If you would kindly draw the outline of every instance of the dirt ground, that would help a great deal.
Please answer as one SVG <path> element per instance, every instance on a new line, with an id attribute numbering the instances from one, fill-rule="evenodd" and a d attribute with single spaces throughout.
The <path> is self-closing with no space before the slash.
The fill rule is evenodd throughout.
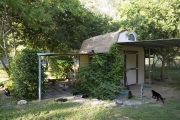
<path id="1" fill-rule="evenodd" d="M 154 90 L 162 95 L 163 98 L 170 99 L 180 99 L 180 90 L 175 90 L 174 88 L 162 86 L 160 85 L 154 85 L 156 84 L 152 85 L 148 84 L 144 84 L 143 91 L 143 96 L 146 97 L 151 98 L 152 96 L 151 90 Z M 131 87 L 130 85 L 130 90 L 131 90 L 133 95 L 141 97 L 141 85 L 132 85 Z"/>
<path id="2" fill-rule="evenodd" d="M 152 84 L 144 84 L 143 89 L 143 96 L 141 99 L 141 85 L 133 85 L 129 86 L 130 89 L 135 99 L 127 99 L 127 94 L 125 95 L 121 95 L 117 97 L 113 101 L 107 102 L 101 100 L 95 99 L 85 99 L 81 98 L 81 95 L 72 96 L 72 88 L 71 84 L 67 81 L 58 81 L 53 87 L 50 83 L 49 86 L 49 90 L 48 88 L 46 95 L 42 98 L 45 99 L 51 99 L 66 98 L 71 101 L 73 102 L 88 103 L 92 104 L 93 105 L 99 104 L 103 104 L 106 106 L 114 106 L 116 105 L 116 101 L 115 100 L 118 100 L 124 104 L 122 105 L 140 105 L 146 103 L 153 103 L 153 106 L 155 102 L 156 104 L 156 100 L 152 98 L 152 95 L 151 90 L 154 90 L 162 95 L 163 98 L 166 98 L 165 103 L 167 99 L 168 100 L 175 99 L 180 99 L 180 90 L 176 90 L 173 88 L 160 85 Z M 58 85 L 64 83 L 68 85 L 69 87 L 66 91 L 62 90 L 62 88 Z M 157 102 L 158 105 L 162 105 L 162 102 Z"/>
<path id="3" fill-rule="evenodd" d="M 141 85 L 133 85 L 129 86 L 130 89 L 134 97 L 140 99 L 132 99 L 128 100 L 127 98 L 127 94 L 125 95 L 121 95 L 117 98 L 116 99 L 121 101 L 122 103 L 123 101 L 123 105 L 140 105 L 146 103 L 153 103 L 157 101 L 154 99 L 152 99 L 152 95 L 151 90 L 154 90 L 161 94 L 163 98 L 166 98 L 166 100 L 175 99 L 180 99 L 180 90 L 176 90 L 173 88 L 160 85 L 152 84 L 154 85 L 146 84 L 145 84 L 143 88 L 143 97 L 141 100 Z M 67 81 L 57 81 L 53 86 L 51 82 L 49 83 L 47 83 L 49 89 L 47 91 L 42 100 L 46 100 L 50 99 L 55 100 L 59 98 L 65 98 L 73 102 L 88 103 L 92 104 L 93 105 L 99 104 L 103 104 L 106 106 L 114 106 L 116 105 L 115 100 L 109 102 L 96 99 L 87 99 L 81 98 L 81 95 L 79 95 L 73 96 L 72 91 L 72 87 L 73 87 L 71 83 Z M 60 84 L 65 84 L 68 86 L 67 90 L 63 90 L 60 86 Z M 0 89 L 1 94 L 4 90 L 4 88 L 0 88 Z M 162 104 L 162 102 L 159 102 L 159 104 Z"/>
<path id="4" fill-rule="evenodd" d="M 161 94 L 162 96 L 163 97 L 167 99 L 180 99 L 180 90 L 176 90 L 173 88 L 160 85 L 156 85 L 156 83 L 152 84 L 144 84 L 143 87 L 143 97 L 146 97 L 151 98 L 152 96 L 151 90 L 154 90 Z M 67 81 L 58 81 L 55 83 L 56 84 L 52 86 L 50 83 L 48 84 L 49 88 L 47 91 L 47 93 L 43 98 L 43 99 L 54 98 L 61 97 L 65 97 L 72 96 L 72 87 L 71 83 L 70 83 Z M 138 85 L 133 85 L 129 86 L 129 88 L 131 91 L 133 95 L 134 96 L 141 97 L 141 86 L 140 84 Z M 62 88 L 58 85 L 64 83 L 68 85 L 69 87 L 66 91 L 62 90 Z"/>

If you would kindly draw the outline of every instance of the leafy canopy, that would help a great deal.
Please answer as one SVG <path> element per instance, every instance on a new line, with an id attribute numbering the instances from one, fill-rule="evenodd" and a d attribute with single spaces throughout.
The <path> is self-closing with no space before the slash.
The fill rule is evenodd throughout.
<path id="1" fill-rule="evenodd" d="M 139 40 L 152 40 L 159 39 L 176 38 L 180 37 L 180 22 L 179 18 L 180 12 L 179 7 L 180 9 L 180 4 L 179 0 L 165 0 L 167 1 L 161 0 L 134 0 L 131 2 L 125 2 L 121 8 L 120 7 L 121 21 L 120 19 L 123 28 L 132 29 L 133 29 L 137 32 L 139 36 Z"/>

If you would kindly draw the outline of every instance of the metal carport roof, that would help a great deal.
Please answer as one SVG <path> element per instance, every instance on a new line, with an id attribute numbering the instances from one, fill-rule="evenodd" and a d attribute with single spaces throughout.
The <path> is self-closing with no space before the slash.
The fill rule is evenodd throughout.
<path id="1" fill-rule="evenodd" d="M 37 53 L 38 56 L 73 56 L 86 55 L 91 55 L 96 53 Z"/>
<path id="2" fill-rule="evenodd" d="M 156 47 L 180 47 L 180 38 L 173 38 L 175 39 L 170 39 L 156 40 L 151 40 L 143 41 L 129 42 L 125 42 L 117 43 L 121 45 L 133 46 L 144 47 L 148 48 L 151 47 L 149 48 Z"/>

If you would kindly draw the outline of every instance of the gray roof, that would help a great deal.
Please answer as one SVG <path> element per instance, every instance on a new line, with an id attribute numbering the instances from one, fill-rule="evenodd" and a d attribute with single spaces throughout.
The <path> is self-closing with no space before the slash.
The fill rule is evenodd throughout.
<path id="1" fill-rule="evenodd" d="M 180 38 L 173 38 L 175 39 L 171 38 L 173 39 L 169 39 L 155 40 L 142 41 L 130 42 L 126 42 L 118 43 L 118 44 L 130 46 L 146 47 L 148 48 L 159 47 L 180 47 Z"/>
<path id="2" fill-rule="evenodd" d="M 80 49 L 80 53 L 90 53 L 93 49 L 95 53 L 103 53 L 108 52 L 112 44 L 117 42 L 120 32 L 118 30 L 117 32 L 113 32 L 102 35 L 96 36 L 83 41 L 82 45 Z"/>
<path id="3" fill-rule="evenodd" d="M 80 54 L 87 54 L 91 52 L 92 52 L 93 49 L 95 53 L 103 53 L 108 52 L 112 44 L 115 43 L 122 45 L 130 46 L 145 47 L 149 48 L 158 47 L 166 47 L 170 46 L 175 47 L 180 47 L 180 38 L 165 39 L 151 40 L 144 41 L 128 42 L 121 42 L 117 43 L 118 39 L 120 33 L 124 32 L 125 30 L 120 32 L 120 31 L 108 33 L 103 35 L 96 36 L 83 41 L 83 42 L 80 49 Z"/>

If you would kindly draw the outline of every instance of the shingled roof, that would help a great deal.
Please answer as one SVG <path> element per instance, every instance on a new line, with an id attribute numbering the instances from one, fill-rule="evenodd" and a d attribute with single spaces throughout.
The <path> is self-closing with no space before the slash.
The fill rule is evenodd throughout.
<path id="1" fill-rule="evenodd" d="M 80 49 L 80 53 L 90 53 L 93 49 L 95 53 L 103 53 L 108 52 L 112 44 L 116 43 L 118 39 L 119 35 L 122 31 L 121 32 L 119 31 L 115 32 L 113 32 L 102 35 L 96 36 L 83 41 L 82 45 Z"/>

